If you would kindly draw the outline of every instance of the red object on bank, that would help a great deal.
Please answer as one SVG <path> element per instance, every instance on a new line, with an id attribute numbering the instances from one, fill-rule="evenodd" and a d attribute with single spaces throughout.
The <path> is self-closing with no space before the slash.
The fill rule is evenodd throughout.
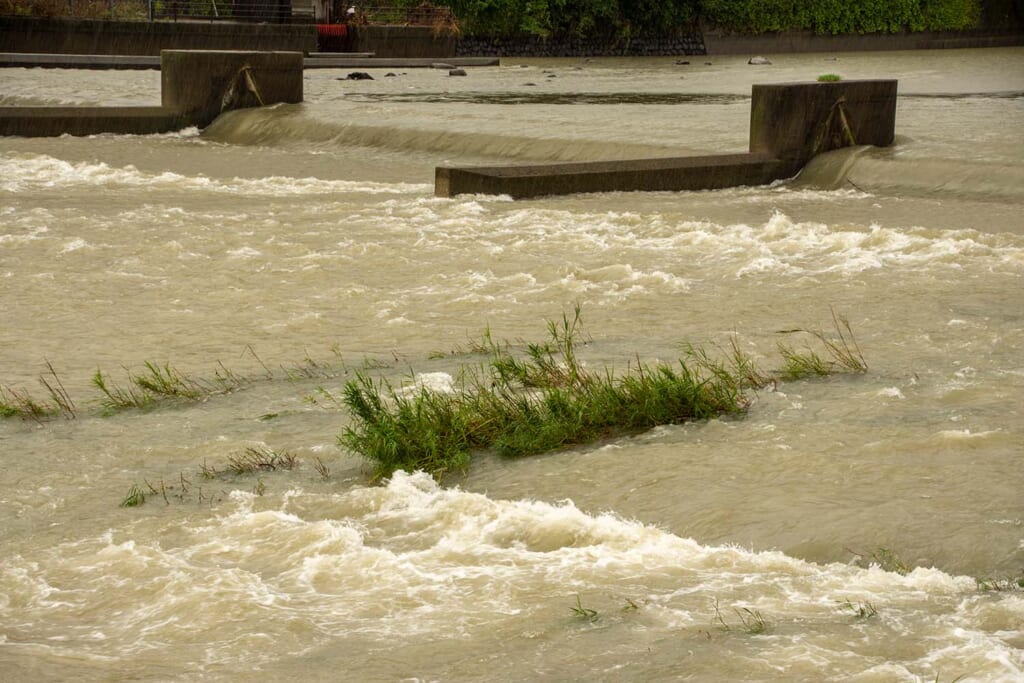
<path id="1" fill-rule="evenodd" d="M 347 34 L 347 26 L 344 24 L 317 24 L 317 30 L 318 36 L 345 37 Z"/>

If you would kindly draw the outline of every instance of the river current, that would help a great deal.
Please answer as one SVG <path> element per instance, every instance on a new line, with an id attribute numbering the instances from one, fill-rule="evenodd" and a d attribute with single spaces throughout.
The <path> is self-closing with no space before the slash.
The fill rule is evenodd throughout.
<path id="1" fill-rule="evenodd" d="M 456 78 L 441 70 L 370 70 L 375 80 L 343 81 L 344 71 L 306 71 L 304 104 L 230 113 L 207 128 L 166 135 L 0 140 L 0 382 L 6 395 L 50 399 L 44 380 L 74 400 L 74 418 L 0 420 L 0 680 L 647 681 L 1021 681 L 1024 668 L 1024 424 L 1024 48 L 774 57 L 772 66 L 751 66 L 741 57 L 634 60 L 512 60 Z M 831 330 L 833 311 L 847 318 L 868 363 L 867 373 L 788 383 L 757 392 L 745 416 L 669 427 L 543 456 L 511 460 L 478 453 L 468 472 L 437 482 L 418 472 L 374 484 L 368 465 L 336 444 L 349 416 L 331 400 L 358 370 L 395 381 L 442 382 L 483 358 L 473 353 L 484 331 L 514 345 L 546 338 L 546 322 L 582 306 L 588 366 L 676 360 L 688 342 L 721 349 L 733 339 L 767 369 L 779 365 L 778 343 L 803 344 L 791 329 Z M 813 79 L 823 73 L 900 79 L 896 145 L 840 151 L 817 159 L 796 179 L 767 187 L 686 193 L 613 193 L 517 201 L 491 196 L 433 197 L 436 165 L 629 158 L 746 151 L 751 84 Z M 0 104 L 153 104 L 159 101 L 159 73 L 0 69 Z M 149 362 L 208 383 L 228 377 L 233 391 L 136 410 L 105 411 L 92 380 L 97 369 L 121 388 Z M 294 454 L 295 468 L 233 474 L 228 470 L 248 450 Z M 143 505 L 121 507 L 134 487 L 146 497 Z"/>

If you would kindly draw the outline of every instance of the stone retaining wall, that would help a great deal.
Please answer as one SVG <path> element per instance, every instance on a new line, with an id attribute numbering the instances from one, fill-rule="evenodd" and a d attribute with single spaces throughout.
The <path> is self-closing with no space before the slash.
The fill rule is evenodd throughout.
<path id="1" fill-rule="evenodd" d="M 557 57 L 649 57 L 705 54 L 703 39 L 700 31 L 675 37 L 637 39 L 627 42 L 615 43 L 599 40 L 579 40 L 561 41 L 547 40 L 534 36 L 511 38 L 492 38 L 467 36 L 460 39 L 455 46 L 455 56 L 498 56 L 536 58 Z"/>

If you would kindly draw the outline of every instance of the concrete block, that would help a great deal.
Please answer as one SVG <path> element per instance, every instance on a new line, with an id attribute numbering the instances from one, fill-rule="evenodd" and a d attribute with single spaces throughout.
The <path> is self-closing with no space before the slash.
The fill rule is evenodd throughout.
<path id="1" fill-rule="evenodd" d="M 750 151 L 805 163 L 816 154 L 841 147 L 857 145 L 889 146 L 894 139 L 897 90 L 897 80 L 863 80 L 851 81 L 753 85 L 750 125 Z"/>
<path id="2" fill-rule="evenodd" d="M 223 112 L 234 109 L 283 103 L 298 103 L 303 101 L 303 54 L 298 52 L 194 51 L 190 50 L 166 50 L 161 53 L 162 106 L 168 111 L 186 114 L 194 125 L 202 127 L 207 125 Z"/>

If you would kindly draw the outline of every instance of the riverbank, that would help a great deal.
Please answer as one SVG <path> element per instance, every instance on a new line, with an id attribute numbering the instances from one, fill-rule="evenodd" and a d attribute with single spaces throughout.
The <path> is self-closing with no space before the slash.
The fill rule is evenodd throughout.
<path id="1" fill-rule="evenodd" d="M 706 27 L 670 36 L 651 36 L 615 41 L 592 39 L 551 40 L 533 36 L 499 37 L 439 34 L 424 26 L 367 26 L 352 28 L 348 49 L 372 54 L 377 58 L 436 60 L 457 58 L 492 57 L 550 58 L 555 57 L 640 57 L 794 53 L 1008 47 L 1024 45 L 1024 28 L 967 31 L 919 32 L 825 35 L 803 30 L 751 35 L 732 33 Z M 297 51 L 309 56 L 319 49 L 315 24 L 275 25 L 222 22 L 133 22 L 21 17 L 0 17 L 0 53 L 35 54 L 158 56 L 161 49 Z M 115 65 L 106 68 L 132 68 Z"/>

